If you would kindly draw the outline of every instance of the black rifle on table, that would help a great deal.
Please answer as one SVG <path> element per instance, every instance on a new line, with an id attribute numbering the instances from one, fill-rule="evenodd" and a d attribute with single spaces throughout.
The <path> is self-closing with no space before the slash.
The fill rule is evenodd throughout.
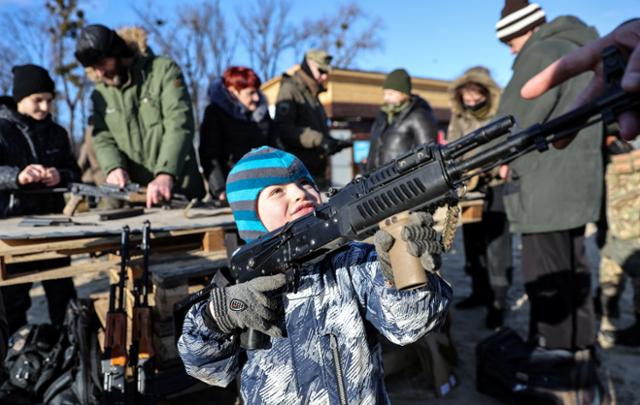
<path id="1" fill-rule="evenodd" d="M 143 270 L 141 279 L 137 280 L 134 290 L 134 304 L 132 322 L 132 341 L 129 352 L 131 365 L 134 369 L 134 379 L 136 383 L 136 399 L 135 403 L 154 403 L 153 384 L 153 377 L 154 373 L 153 360 L 154 352 L 152 338 L 152 317 L 151 308 L 148 303 L 149 269 L 150 235 L 150 222 L 145 220 L 143 228 L 141 248 L 143 255 Z"/>
<path id="2" fill-rule="evenodd" d="M 378 228 L 380 222 L 393 215 L 409 210 L 434 210 L 439 206 L 458 203 L 459 189 L 464 188 L 466 181 L 475 175 L 483 173 L 533 151 L 544 152 L 555 141 L 571 135 L 586 127 L 602 120 L 611 124 L 621 111 L 640 108 L 640 95 L 626 93 L 619 87 L 625 64 L 615 47 L 603 51 L 606 88 L 603 95 L 583 106 L 542 124 L 538 124 L 511 134 L 514 119 L 510 116 L 495 121 L 447 145 L 423 144 L 367 175 L 353 180 L 340 190 L 330 193 L 330 199 L 313 213 L 289 223 L 238 249 L 230 259 L 230 270 L 235 282 L 243 282 L 261 276 L 283 272 L 293 283 L 300 265 L 314 260 L 345 245 L 349 241 L 362 240 L 372 235 Z M 259 346 L 261 338 L 259 333 L 250 330 L 246 347 L 251 348 Z M 505 140 L 497 141 L 498 136 L 507 135 Z M 203 298 L 209 292 L 203 291 Z M 495 144 L 487 147 L 495 139 Z"/>
<path id="3" fill-rule="evenodd" d="M 63 210 L 63 214 L 67 216 L 73 216 L 79 205 L 85 197 L 102 198 L 110 198 L 135 204 L 142 205 L 146 205 L 146 189 L 135 183 L 129 183 L 124 187 L 108 184 L 95 185 L 82 183 L 70 183 L 65 187 L 43 188 L 28 188 L 14 191 L 20 195 L 39 194 L 62 193 L 70 193 L 71 197 L 67 202 Z M 207 201 L 196 199 L 189 200 L 187 197 L 181 194 L 173 193 L 170 201 L 165 201 L 161 204 L 163 208 L 174 209 L 185 209 L 185 216 L 189 217 L 188 210 L 192 208 L 221 208 L 226 204 L 218 200 L 213 200 Z M 118 217 L 120 218 L 128 216 L 124 213 Z M 134 211 L 130 211 L 130 216 L 134 216 Z"/>
<path id="4" fill-rule="evenodd" d="M 121 258 L 118 283 L 110 285 L 109 308 L 106 319 L 103 356 L 102 361 L 104 404 L 124 404 L 126 400 L 126 381 L 125 374 L 127 363 L 126 340 L 127 317 L 124 302 L 126 270 L 129 254 L 128 248 L 130 231 L 128 226 L 124 226 L 121 233 L 120 254 Z M 116 307 L 116 293 L 118 294 Z"/>

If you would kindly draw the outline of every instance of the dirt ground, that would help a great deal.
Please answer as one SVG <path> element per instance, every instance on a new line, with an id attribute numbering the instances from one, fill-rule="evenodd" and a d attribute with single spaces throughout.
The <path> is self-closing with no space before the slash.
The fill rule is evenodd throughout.
<path id="1" fill-rule="evenodd" d="M 426 389 L 412 388 L 425 385 L 418 377 L 404 381 L 394 380 L 389 386 L 392 403 L 400 405 L 410 405 L 426 403 L 435 404 L 441 403 L 454 404 L 495 404 L 500 402 L 475 391 L 475 347 L 478 342 L 493 333 L 485 328 L 485 309 L 457 311 L 452 307 L 452 333 L 461 362 L 456 370 L 459 383 L 449 394 L 442 398 L 436 399 L 432 391 Z M 609 350 L 600 350 L 602 362 L 602 372 L 617 404 L 640 404 L 640 390 L 637 385 L 640 380 L 640 367 L 637 366 L 640 359 L 640 349 L 613 348 Z M 510 310 L 504 323 L 519 332 L 521 336 L 526 336 L 527 330 L 529 305 L 523 287 L 519 271 L 519 241 L 516 237 L 514 245 L 515 265 L 514 282 L 509 294 Z M 445 277 L 454 287 L 454 303 L 470 294 L 470 281 L 463 271 L 464 255 L 461 243 L 460 231 L 458 232 L 454 249 L 444 257 L 443 273 Z M 105 274 L 87 274 L 74 278 L 80 297 L 87 297 L 94 291 L 106 291 L 108 282 Z M 210 390 L 198 394 L 194 394 L 170 403 L 190 403 L 194 405 L 201 403 L 232 403 L 229 390 L 225 391 Z M 31 291 L 33 304 L 29 312 L 29 322 L 46 322 L 48 317 L 43 289 L 37 284 Z M 632 291 L 628 286 L 621 300 L 622 318 L 616 323 L 623 327 L 632 322 Z M 586 239 L 587 253 L 594 277 L 594 286 L 597 282 L 596 271 L 599 258 L 593 235 Z M 588 228 L 588 234 L 592 233 L 592 229 Z"/>

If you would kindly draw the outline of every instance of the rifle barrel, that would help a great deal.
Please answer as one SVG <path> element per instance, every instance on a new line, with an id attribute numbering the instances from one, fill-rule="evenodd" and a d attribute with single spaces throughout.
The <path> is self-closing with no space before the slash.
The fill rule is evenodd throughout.
<path id="1" fill-rule="evenodd" d="M 148 293 L 149 271 L 149 264 L 150 242 L 150 221 L 146 220 L 144 223 L 142 237 L 142 244 L 141 248 L 143 252 L 143 263 L 142 286 L 142 302 L 144 306 L 148 306 Z"/>
<path id="2" fill-rule="evenodd" d="M 126 268 L 128 260 L 129 253 L 128 249 L 130 233 L 130 228 L 126 224 L 122 229 L 121 237 L 120 252 L 121 257 L 120 264 L 120 269 L 118 285 L 119 292 L 118 303 L 118 310 L 123 310 L 124 308 L 125 283 L 126 277 Z"/>

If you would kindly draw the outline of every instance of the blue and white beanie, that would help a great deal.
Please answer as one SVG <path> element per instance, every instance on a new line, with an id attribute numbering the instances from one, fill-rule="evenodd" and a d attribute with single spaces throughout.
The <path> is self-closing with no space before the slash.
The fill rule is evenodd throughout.
<path id="1" fill-rule="evenodd" d="M 257 208 L 258 197 L 261 191 L 269 186 L 294 182 L 302 178 L 306 178 L 315 185 L 314 181 L 304 164 L 298 158 L 291 154 L 278 149 L 266 146 L 253 149 L 243 156 L 234 166 L 230 172 L 226 184 L 227 199 L 231 207 L 240 237 L 247 242 L 251 242 L 260 236 L 268 232 L 258 217 Z"/>

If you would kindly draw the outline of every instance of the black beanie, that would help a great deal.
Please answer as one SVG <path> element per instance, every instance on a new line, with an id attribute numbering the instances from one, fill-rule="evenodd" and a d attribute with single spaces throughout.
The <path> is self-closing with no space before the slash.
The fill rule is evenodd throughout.
<path id="1" fill-rule="evenodd" d="M 395 69 L 387 75 L 383 83 L 383 89 L 390 89 L 394 90 L 410 95 L 412 86 L 410 77 L 408 73 L 405 69 Z"/>
<path id="2" fill-rule="evenodd" d="M 30 95 L 36 93 L 50 93 L 55 96 L 55 85 L 47 70 L 39 66 L 31 64 L 16 66 L 12 67 L 13 79 L 13 99 L 17 102 Z"/>
<path id="3" fill-rule="evenodd" d="M 85 67 L 89 67 L 96 64 L 106 57 L 125 58 L 134 56 L 133 52 L 116 32 L 103 25 L 97 24 L 93 24 L 84 28 L 80 34 L 76 42 L 75 58 Z"/>

